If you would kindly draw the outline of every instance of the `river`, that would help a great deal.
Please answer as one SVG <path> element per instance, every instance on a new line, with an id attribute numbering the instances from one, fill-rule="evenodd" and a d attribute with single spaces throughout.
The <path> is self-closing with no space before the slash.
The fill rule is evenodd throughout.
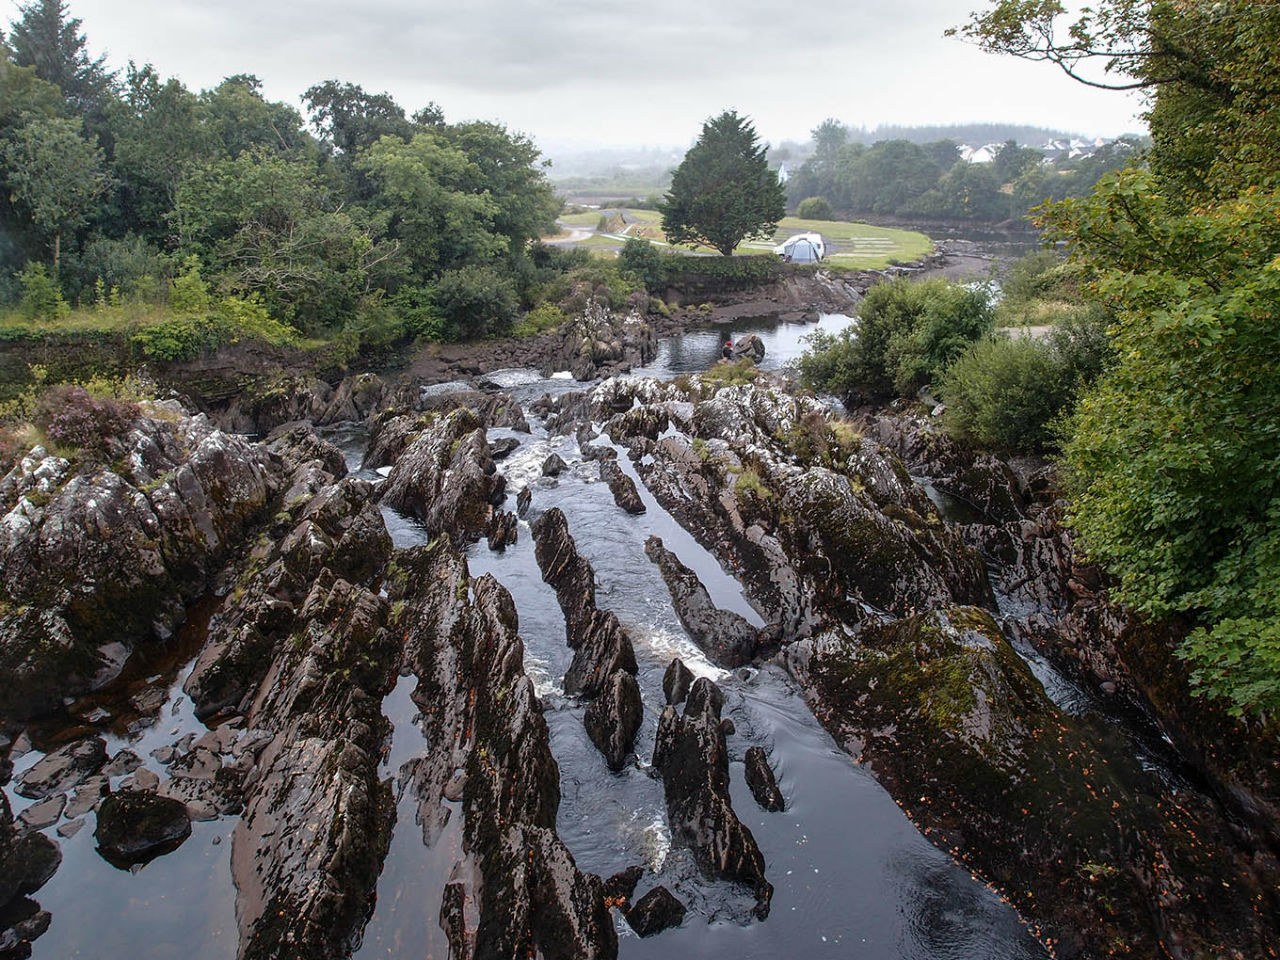
<path id="1" fill-rule="evenodd" d="M 489 437 L 513 436 L 521 446 L 498 465 L 507 478 L 507 510 L 525 485 L 533 488 L 532 515 L 555 506 L 563 509 L 580 550 L 596 568 L 598 605 L 615 613 L 634 640 L 646 713 L 633 764 L 614 774 L 584 734 L 581 702 L 564 696 L 560 683 L 570 660 L 562 612 L 536 566 L 529 526 L 521 520 L 518 543 L 500 554 L 476 544 L 467 552 L 472 576 L 491 572 L 515 597 L 529 672 L 543 701 L 561 781 L 560 834 L 582 868 L 606 876 L 636 863 L 647 869 L 636 896 L 662 882 L 691 909 L 681 928 L 642 941 L 618 918 L 622 958 L 694 957 L 739 960 L 796 956 L 880 960 L 966 960 L 1046 956 L 1015 911 L 922 836 L 870 773 L 844 753 L 813 717 L 792 680 L 775 666 L 724 671 L 703 658 L 677 620 L 660 574 L 643 553 L 644 539 L 654 533 L 702 579 L 716 603 L 760 623 L 737 582 L 638 484 L 648 512 L 635 517 L 619 511 L 593 462 L 583 460 L 572 437 L 550 436 L 532 416 L 532 434 L 492 429 Z M 236 956 L 235 894 L 228 865 L 233 817 L 197 823 L 192 837 L 176 851 L 131 872 L 118 871 L 95 854 L 91 813 L 77 834 L 60 839 L 64 864 L 36 897 L 53 918 L 49 931 L 32 944 L 37 960 L 84 957 L 229 958 Z M 750 920 L 751 900 L 729 885 L 702 878 L 687 851 L 670 844 L 662 785 L 648 767 L 662 703 L 661 675 L 674 655 L 721 685 L 736 732 L 729 737 L 733 806 L 759 842 L 775 892 L 768 920 Z M 398 819 L 358 958 L 447 957 L 447 948 L 436 919 L 459 839 L 459 817 L 428 847 L 413 817 L 417 804 L 407 790 L 399 794 Z M 128 746 L 160 775 L 165 771 L 150 751 L 201 730 L 181 689 L 201 630 L 195 622 L 167 661 L 141 670 L 166 698 L 157 720 L 116 726 L 108 735 L 110 753 Z M 663 341 L 655 362 L 637 373 L 663 377 L 705 369 L 717 358 L 725 330 L 689 332 Z M 395 731 L 383 768 L 389 778 L 423 749 L 408 679 L 402 679 L 383 704 Z M 788 804 L 782 813 L 762 812 L 744 784 L 742 757 L 752 745 L 765 747 Z M 776 369 L 797 356 L 814 327 L 763 323 L 734 326 L 732 334 L 757 333 L 766 344 L 765 368 Z M 581 389 L 581 385 L 514 369 L 491 375 L 527 407 L 545 392 Z M 384 516 L 398 549 L 425 542 L 416 523 L 384 507 Z M 329 433 L 357 470 L 367 440 L 363 428 L 345 427 Z M 54 727 L 34 731 L 37 746 L 48 749 L 76 731 Z M 559 478 L 541 477 L 541 463 L 555 451 L 571 465 Z M 125 676 L 100 695 L 109 706 L 135 690 Z M 850 320 L 826 315 L 816 328 L 834 332 Z M 19 773 L 43 754 L 35 748 L 16 763 Z M 31 803 L 10 792 L 16 811 Z M 623 468 L 636 477 L 624 451 L 619 452 Z"/>

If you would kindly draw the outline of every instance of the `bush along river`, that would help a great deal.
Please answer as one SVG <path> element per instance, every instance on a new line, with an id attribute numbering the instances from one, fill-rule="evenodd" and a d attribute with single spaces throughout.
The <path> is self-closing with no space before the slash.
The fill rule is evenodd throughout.
<path id="1" fill-rule="evenodd" d="M 868 412 L 853 423 L 775 375 L 813 325 L 735 325 L 738 361 L 718 364 L 723 328 L 659 340 L 646 320 L 594 305 L 564 329 L 541 369 L 506 369 L 466 383 L 360 375 L 333 386 L 298 379 L 201 415 L 172 400 L 148 404 L 95 461 L 33 449 L 0 483 L 0 718 L 0 957 L 777 958 L 1269 957 L 1278 951 L 1274 768 L 1227 763 L 1247 746 L 1207 751 L 1190 723 L 1173 731 L 1139 660 L 1145 629 L 1108 604 L 1099 574 L 1075 562 L 1050 470 L 956 447 L 918 410 Z"/>

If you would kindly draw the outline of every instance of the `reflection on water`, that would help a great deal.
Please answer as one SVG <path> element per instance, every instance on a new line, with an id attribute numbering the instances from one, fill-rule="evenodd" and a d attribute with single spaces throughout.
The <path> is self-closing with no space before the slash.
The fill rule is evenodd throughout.
<path id="1" fill-rule="evenodd" d="M 766 318 L 740 321 L 707 329 L 694 330 L 660 341 L 657 357 L 650 364 L 633 370 L 634 375 L 666 378 L 685 373 L 694 373 L 707 370 L 721 358 L 721 349 L 726 339 L 752 334 L 759 336 L 765 347 L 765 355 L 760 367 L 774 372 L 800 356 L 806 347 L 805 338 L 819 330 L 828 333 L 835 333 L 855 322 L 851 317 L 840 314 L 822 314 L 816 323 L 782 323 Z"/>

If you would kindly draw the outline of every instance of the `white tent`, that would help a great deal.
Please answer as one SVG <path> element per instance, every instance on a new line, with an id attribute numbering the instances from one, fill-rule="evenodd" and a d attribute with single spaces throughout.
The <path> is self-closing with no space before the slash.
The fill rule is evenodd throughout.
<path id="1" fill-rule="evenodd" d="M 825 255 L 825 244 L 820 234 L 814 233 L 807 233 L 793 236 L 774 248 L 773 252 L 789 262 L 809 263 L 822 260 Z"/>

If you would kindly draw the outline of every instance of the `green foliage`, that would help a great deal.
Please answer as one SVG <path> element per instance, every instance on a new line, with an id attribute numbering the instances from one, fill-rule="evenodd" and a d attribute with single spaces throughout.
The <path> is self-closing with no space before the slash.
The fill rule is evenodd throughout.
<path id="1" fill-rule="evenodd" d="M 656 246 L 646 240 L 632 237 L 626 241 L 619 255 L 619 265 L 622 270 L 630 273 L 642 282 L 647 290 L 654 293 L 665 288 L 667 273 L 666 262 L 662 254 Z"/>
<path id="2" fill-rule="evenodd" d="M 798 204 L 796 213 L 798 217 L 805 219 L 830 220 L 836 219 L 831 203 L 825 197 L 817 196 L 812 196 L 804 199 Z"/>
<path id="3" fill-rule="evenodd" d="M 1060 254 L 1051 250 L 1040 250 L 1025 255 L 1012 263 L 1001 283 L 1003 302 L 1021 306 L 1033 300 L 1053 300 L 1076 299 L 1079 294 L 1078 286 L 1075 282 L 1073 271 Z"/>
<path id="4" fill-rule="evenodd" d="M 745 469 L 736 475 L 734 490 L 740 495 L 746 494 L 763 501 L 771 499 L 773 494 L 757 471 Z"/>
<path id="5" fill-rule="evenodd" d="M 208 287 L 201 276 L 199 258 L 190 255 L 183 263 L 182 271 L 170 284 L 170 304 L 175 310 L 183 312 L 195 312 L 207 310 L 211 302 Z"/>
<path id="6" fill-rule="evenodd" d="M 441 275 L 436 285 L 434 298 L 436 306 L 449 326 L 452 337 L 458 339 L 473 339 L 504 334 L 510 330 L 518 311 L 518 302 L 514 286 L 506 275 L 496 268 L 477 264 L 469 264 L 458 269 L 448 271 Z"/>
<path id="7" fill-rule="evenodd" d="M 271 319 L 261 300 L 226 297 L 212 311 L 171 315 L 138 331 L 131 338 L 133 344 L 148 358 L 168 362 L 177 362 L 193 360 L 217 347 L 243 339 L 254 339 L 277 347 L 297 344 L 297 335 L 294 330 Z"/>
<path id="8" fill-rule="evenodd" d="M 542 303 L 529 312 L 512 330 L 513 335 L 519 337 L 528 337 L 556 329 L 570 318 L 556 304 Z"/>
<path id="9" fill-rule="evenodd" d="M 45 321 L 55 321 L 63 317 L 70 311 L 62 295 L 61 290 L 55 278 L 51 277 L 42 263 L 31 263 L 18 274 L 21 291 L 19 310 L 27 319 Z"/>
<path id="10" fill-rule="evenodd" d="M 987 290 L 934 279 L 914 283 L 901 279 L 873 287 L 861 303 L 857 324 L 835 334 L 815 333 L 808 338 L 808 347 L 797 364 L 802 382 L 811 389 L 833 393 L 852 405 L 898 395 L 910 396 L 944 370 L 969 344 L 985 335 L 991 327 L 991 311 Z"/>
<path id="11" fill-rule="evenodd" d="M 393 308 L 399 315 L 407 334 L 416 340 L 437 341 L 446 339 L 447 322 L 435 305 L 434 292 L 431 288 L 407 286 L 397 291 L 390 301 Z"/>
<path id="12" fill-rule="evenodd" d="M 785 194 L 775 172 L 767 167 L 765 146 L 760 146 L 753 125 L 732 110 L 707 120 L 698 139 L 673 174 L 671 188 L 663 208 L 662 225 L 669 242 L 705 244 L 730 257 L 744 238 L 770 238 L 785 213 Z"/>

